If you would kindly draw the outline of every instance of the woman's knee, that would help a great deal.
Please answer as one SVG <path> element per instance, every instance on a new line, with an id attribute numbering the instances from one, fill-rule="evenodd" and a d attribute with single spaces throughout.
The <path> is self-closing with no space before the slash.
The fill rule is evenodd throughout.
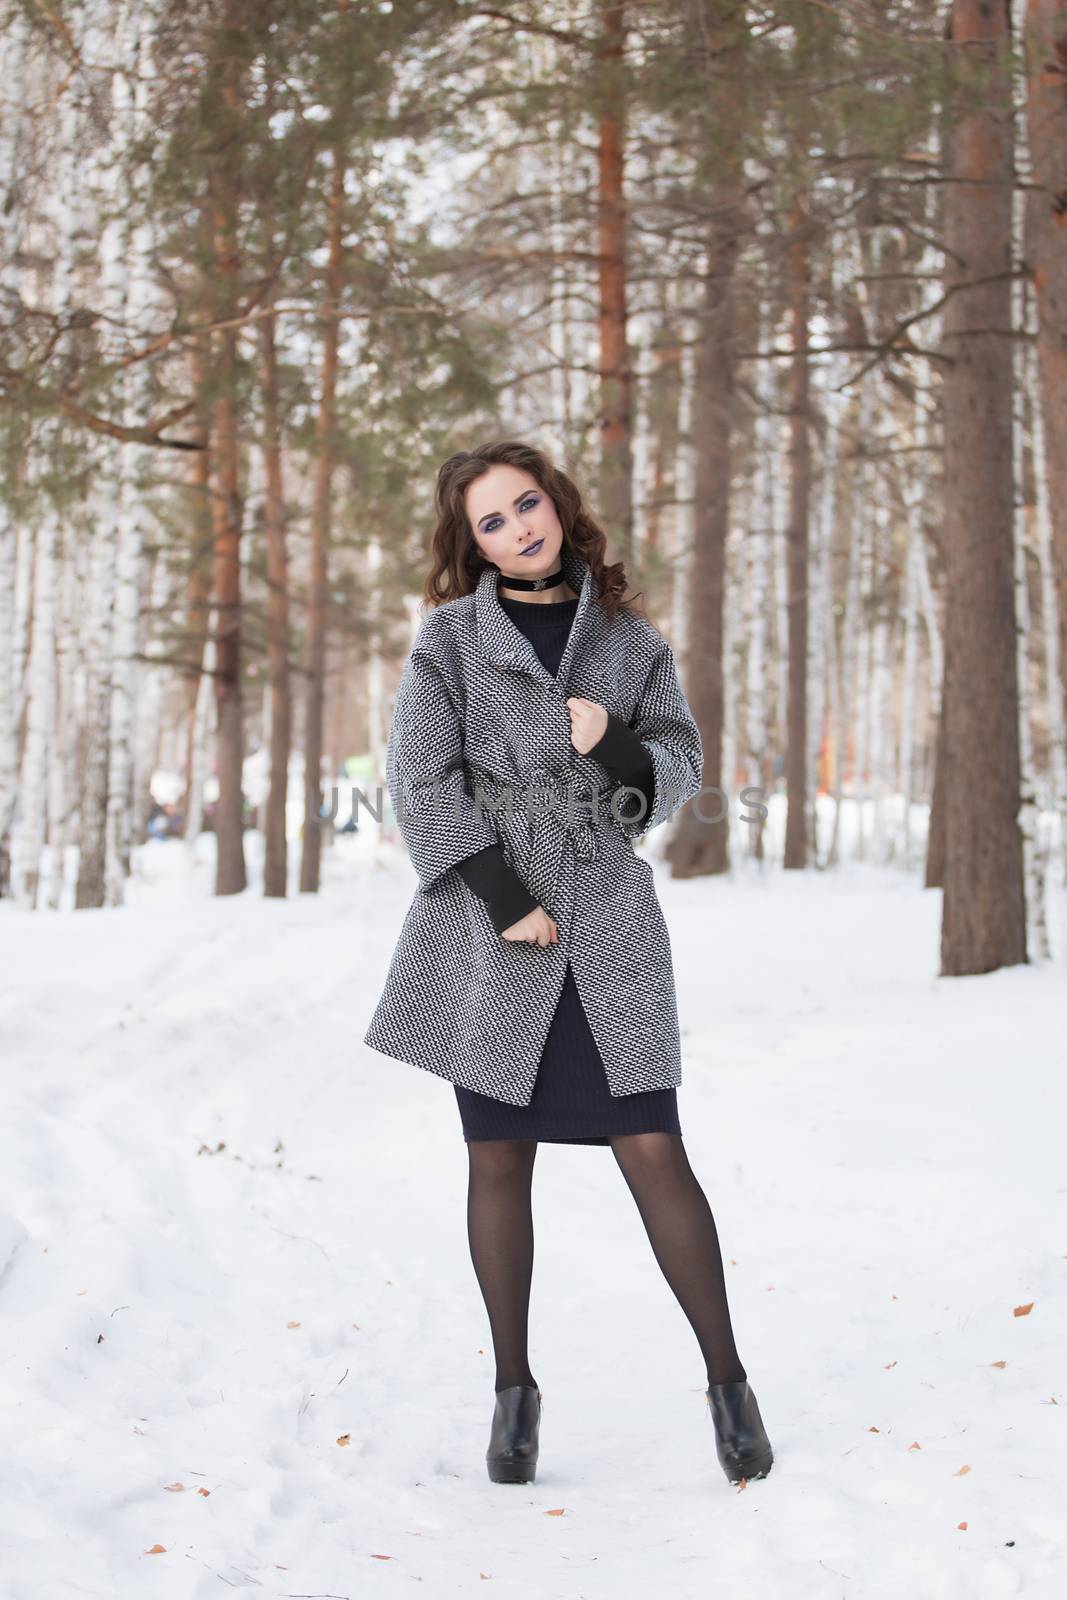
<path id="1" fill-rule="evenodd" d="M 470 1140 L 467 1145 L 471 1171 L 479 1177 L 498 1182 L 516 1182 L 531 1172 L 538 1142 L 531 1139 L 495 1139 L 491 1140 Z"/>
<path id="2" fill-rule="evenodd" d="M 688 1162 L 680 1135 L 658 1131 L 612 1136 L 610 1143 L 617 1162 L 624 1171 L 632 1173 L 675 1170 Z"/>

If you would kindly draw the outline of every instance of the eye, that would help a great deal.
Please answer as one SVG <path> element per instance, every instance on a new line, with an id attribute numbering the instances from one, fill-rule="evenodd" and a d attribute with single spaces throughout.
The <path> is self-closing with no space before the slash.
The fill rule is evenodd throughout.
<path id="1" fill-rule="evenodd" d="M 525 498 L 520 504 L 518 508 L 521 512 L 533 507 L 539 504 L 539 496 L 532 494 Z M 489 534 L 495 531 L 500 524 L 500 519 L 492 519 L 482 530 L 484 534 Z"/>

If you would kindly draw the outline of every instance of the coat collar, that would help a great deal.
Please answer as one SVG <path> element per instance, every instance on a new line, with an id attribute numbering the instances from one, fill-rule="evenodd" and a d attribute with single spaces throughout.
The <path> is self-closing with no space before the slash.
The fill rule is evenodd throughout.
<path id="1" fill-rule="evenodd" d="M 554 677 L 539 659 L 531 643 L 501 606 L 497 591 L 500 569 L 495 565 L 487 565 L 480 576 L 475 593 L 475 609 L 480 648 L 486 658 L 497 665 L 523 671 L 548 684 L 562 686 L 582 640 L 593 633 L 598 608 L 591 569 L 583 557 L 564 544 L 560 553 L 560 564 L 567 582 L 578 595 L 578 604 L 558 672 Z"/>

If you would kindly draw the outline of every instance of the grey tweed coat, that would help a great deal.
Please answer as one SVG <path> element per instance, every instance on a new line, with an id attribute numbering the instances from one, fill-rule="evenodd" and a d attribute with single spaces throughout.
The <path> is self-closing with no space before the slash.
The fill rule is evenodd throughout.
<path id="1" fill-rule="evenodd" d="M 579 602 L 557 675 L 553 677 L 498 601 L 496 566 L 486 566 L 474 593 L 437 606 L 420 625 L 397 691 L 387 753 L 386 780 L 396 819 L 419 881 L 363 1042 L 377 1050 L 509 1104 L 528 1105 L 568 960 L 614 1096 L 675 1086 L 682 1081 L 671 944 L 649 862 L 634 851 L 633 840 L 668 819 L 701 788 L 703 753 L 699 732 L 679 682 L 670 645 L 650 622 L 621 611 L 612 624 L 596 602 L 591 571 L 584 559 L 565 547 L 560 562 Z M 482 901 L 453 869 L 463 857 L 495 843 L 558 927 L 558 943 L 544 947 L 499 936 Z M 643 797 L 610 780 L 598 762 L 573 749 L 566 699 L 574 694 L 600 703 L 626 721 L 648 747 L 654 767 L 654 806 L 645 816 Z"/>

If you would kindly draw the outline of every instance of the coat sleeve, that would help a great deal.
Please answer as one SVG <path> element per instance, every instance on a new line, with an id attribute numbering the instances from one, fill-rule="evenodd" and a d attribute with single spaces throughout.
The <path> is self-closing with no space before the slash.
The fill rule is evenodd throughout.
<path id="1" fill-rule="evenodd" d="M 663 640 L 651 664 L 629 726 L 643 743 L 652 760 L 654 788 L 652 805 L 639 818 L 630 814 L 636 808 L 629 803 L 618 822 L 626 836 L 635 838 L 668 821 L 677 810 L 700 791 L 703 773 L 703 750 L 699 730 L 679 682 L 673 653 L 667 641 Z"/>
<path id="2" fill-rule="evenodd" d="M 497 932 L 502 933 L 529 913 L 538 903 L 509 863 L 499 845 L 493 845 L 475 853 L 456 864 L 456 870 L 470 889 L 486 903 L 488 913 Z"/>
<path id="3" fill-rule="evenodd" d="M 470 855 L 500 840 L 488 809 L 476 808 L 474 797 L 468 792 L 460 716 L 440 667 L 429 653 L 419 647 L 418 639 L 404 666 L 396 695 L 386 759 L 386 780 L 396 819 L 422 890 L 430 890 L 445 872 Z"/>
<path id="4" fill-rule="evenodd" d="M 613 711 L 608 710 L 608 723 L 604 734 L 588 753 L 619 783 L 636 792 L 626 797 L 619 807 L 620 811 L 629 816 L 643 806 L 646 812 L 650 812 L 654 801 L 654 775 L 652 758 L 647 748 L 629 726 Z"/>

